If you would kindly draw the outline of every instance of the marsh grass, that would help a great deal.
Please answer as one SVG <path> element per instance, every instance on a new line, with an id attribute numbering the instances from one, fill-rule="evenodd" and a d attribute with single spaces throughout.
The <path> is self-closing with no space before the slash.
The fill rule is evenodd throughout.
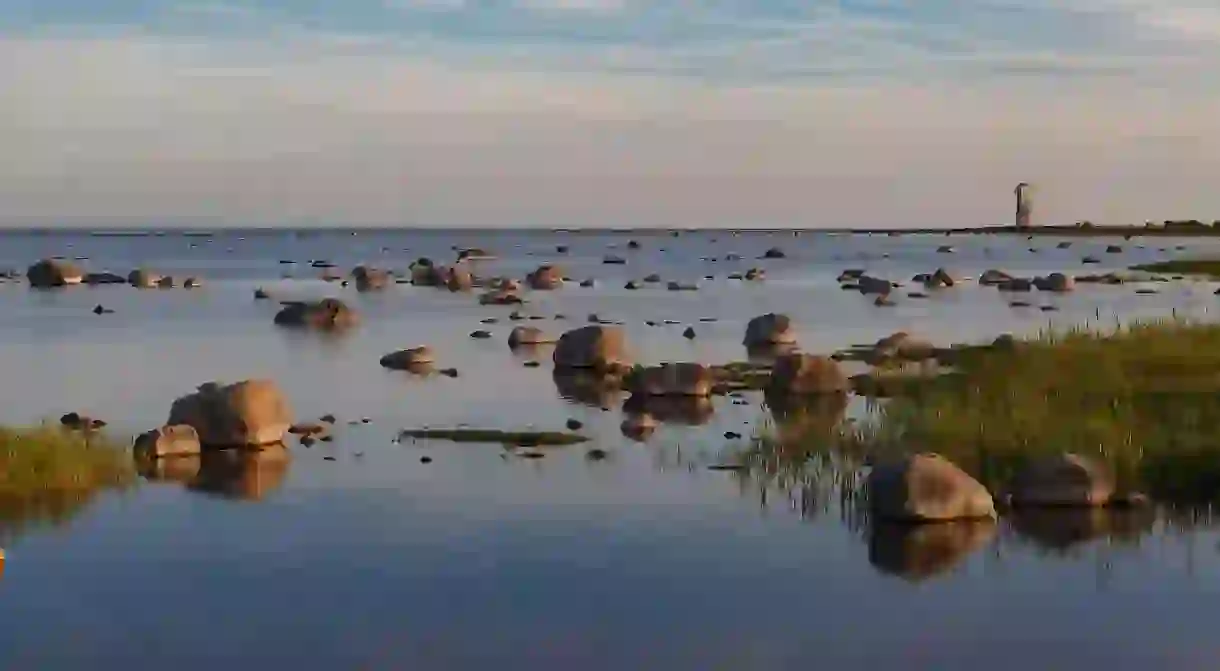
<path id="1" fill-rule="evenodd" d="M 1205 276 L 1209 278 L 1220 279 L 1220 259 L 1178 259 L 1173 260 L 1133 266 L 1130 270 L 1150 273 L 1192 275 Z"/>
<path id="2" fill-rule="evenodd" d="M 59 523 L 65 521 L 85 507 L 96 495 L 105 490 L 126 488 L 135 481 L 135 469 L 129 450 L 99 434 L 82 434 L 47 425 L 30 428 L 0 427 L 0 535 L 10 535 L 30 524 L 40 522 Z"/>
<path id="3" fill-rule="evenodd" d="M 754 473 L 770 480 L 782 472 L 790 480 L 812 456 L 831 452 L 856 464 L 917 451 L 935 451 L 947 456 L 996 491 L 1022 463 L 1037 455 L 1068 451 L 1100 457 L 1113 466 L 1122 487 L 1142 490 L 1163 501 L 1198 503 L 1220 501 L 1220 351 L 1220 326 L 1179 320 L 1134 324 L 1106 333 L 1085 330 L 1043 335 L 1010 348 L 975 349 L 965 353 L 955 362 L 955 374 L 874 404 L 864 421 L 827 429 L 824 422 L 810 431 L 783 431 L 784 420 L 777 419 L 774 430 L 761 432 L 738 457 L 755 464 Z"/>

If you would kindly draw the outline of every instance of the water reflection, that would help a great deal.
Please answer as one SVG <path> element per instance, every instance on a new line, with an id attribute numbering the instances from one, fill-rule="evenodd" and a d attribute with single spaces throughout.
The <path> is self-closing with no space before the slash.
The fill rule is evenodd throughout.
<path id="1" fill-rule="evenodd" d="M 716 412 L 711 399 L 704 397 L 685 397 L 633 395 L 624 402 L 623 413 L 631 415 L 650 415 L 660 422 L 692 426 L 700 426 L 708 423 Z"/>
<path id="2" fill-rule="evenodd" d="M 911 582 L 922 582 L 949 572 L 959 565 L 970 555 L 984 546 L 996 536 L 996 522 L 984 520 L 917 525 L 902 525 L 879 523 L 872 525 L 869 530 L 868 553 L 870 564 L 882 573 L 896 576 Z"/>
<path id="3" fill-rule="evenodd" d="M 624 394 L 618 381 L 584 371 L 555 369 L 552 376 L 557 392 L 561 398 L 576 403 L 596 408 L 608 409 L 617 405 Z"/>
<path id="4" fill-rule="evenodd" d="M 291 459 L 288 448 L 281 445 L 258 450 L 221 450 L 204 452 L 201 456 L 162 459 L 140 464 L 140 474 L 148 480 L 183 484 L 189 490 L 218 495 L 227 498 L 251 500 L 261 500 L 281 486 L 287 474 Z"/>
<path id="5" fill-rule="evenodd" d="M 765 401 L 771 412 L 781 450 L 784 446 L 803 445 L 802 452 L 807 452 L 808 445 L 827 446 L 835 436 L 845 417 L 850 398 L 844 393 L 805 395 L 777 394 L 769 391 L 764 394 Z"/>
<path id="6" fill-rule="evenodd" d="M 1128 510 L 1096 509 L 1069 509 L 1065 508 L 1031 509 L 1017 511 L 1010 517 L 1013 530 L 1022 538 L 1053 554 L 1067 554 L 1077 547 L 1102 539 L 1118 544 L 1137 545 L 1141 537 L 1152 532 L 1157 516 L 1155 510 L 1150 507 L 1143 507 Z"/>
<path id="7" fill-rule="evenodd" d="M 747 360 L 751 363 L 772 366 L 779 357 L 798 351 L 798 346 L 794 344 L 770 344 L 768 345 L 761 345 L 747 346 Z"/>

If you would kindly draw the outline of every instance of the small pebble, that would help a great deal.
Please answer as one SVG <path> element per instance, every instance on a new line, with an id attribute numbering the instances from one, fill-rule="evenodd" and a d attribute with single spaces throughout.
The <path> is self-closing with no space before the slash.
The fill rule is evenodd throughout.
<path id="1" fill-rule="evenodd" d="M 588 451 L 586 455 L 587 459 L 591 461 L 601 461 L 606 459 L 608 455 L 606 451 L 599 448 L 593 448 Z"/>
<path id="2" fill-rule="evenodd" d="M 327 456 L 323 457 L 324 461 L 330 461 L 332 462 L 337 460 L 336 457 L 330 456 Z"/>

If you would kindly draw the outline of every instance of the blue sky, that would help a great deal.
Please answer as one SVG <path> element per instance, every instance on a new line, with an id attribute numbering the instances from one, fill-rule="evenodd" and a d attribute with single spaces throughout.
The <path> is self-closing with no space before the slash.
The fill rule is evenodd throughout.
<path id="1" fill-rule="evenodd" d="M 1219 217 L 1220 152 L 1220 10 L 1191 0 L 843 0 L 836 2 L 705 0 L 0 0 L 0 141 L 12 159 L 0 168 L 0 218 L 9 223 L 207 220 L 228 223 L 643 225 L 956 225 L 994 223 L 1009 216 L 1011 184 L 1034 181 L 1042 220 L 1142 221 L 1147 218 Z"/>

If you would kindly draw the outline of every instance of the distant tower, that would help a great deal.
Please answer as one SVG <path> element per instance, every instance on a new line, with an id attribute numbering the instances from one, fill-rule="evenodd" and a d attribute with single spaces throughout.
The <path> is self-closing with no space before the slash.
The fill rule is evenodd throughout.
<path id="1" fill-rule="evenodd" d="M 1016 204 L 1015 223 L 1018 228 L 1026 228 L 1031 225 L 1032 205 L 1032 198 L 1031 187 L 1028 183 L 1022 182 L 1015 187 L 1014 192 L 1016 199 Z"/>

